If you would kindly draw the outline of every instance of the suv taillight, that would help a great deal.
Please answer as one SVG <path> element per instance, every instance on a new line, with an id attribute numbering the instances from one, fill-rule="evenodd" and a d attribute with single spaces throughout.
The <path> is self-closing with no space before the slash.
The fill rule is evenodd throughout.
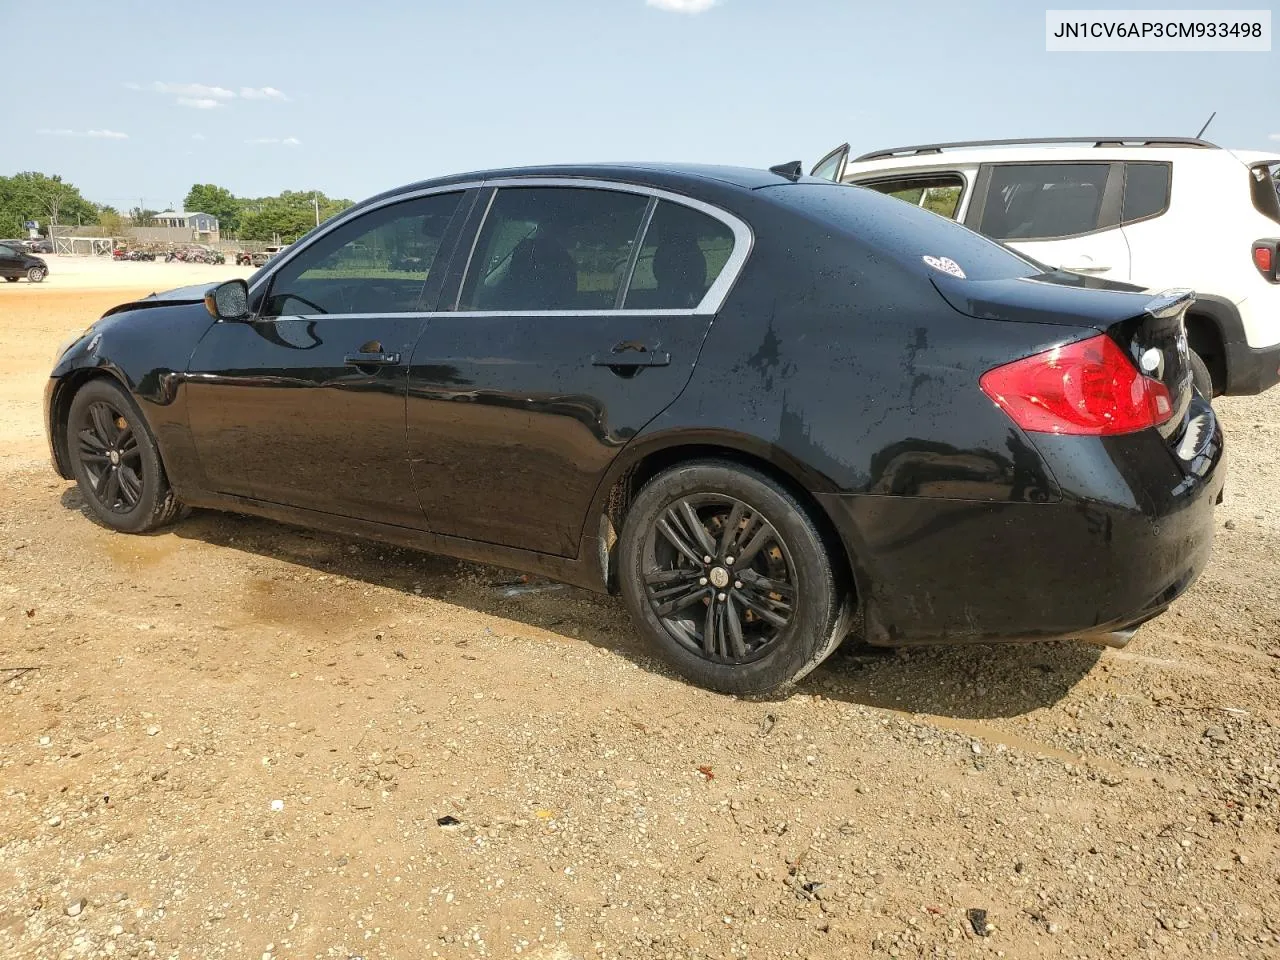
<path id="1" fill-rule="evenodd" d="M 1252 253 L 1254 264 L 1264 278 L 1273 283 L 1280 282 L 1277 269 L 1280 264 L 1280 240 L 1274 239 L 1255 240 L 1252 249 Z"/>
<path id="2" fill-rule="evenodd" d="M 994 368 L 980 378 L 981 389 L 1025 431 L 1094 436 L 1130 433 L 1162 424 L 1172 416 L 1172 400 L 1165 385 L 1141 374 L 1119 346 L 1106 335 L 1097 335 Z"/>

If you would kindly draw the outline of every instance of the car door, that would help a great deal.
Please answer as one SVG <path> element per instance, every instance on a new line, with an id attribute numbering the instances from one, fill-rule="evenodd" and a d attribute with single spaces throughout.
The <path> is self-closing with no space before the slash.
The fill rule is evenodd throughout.
<path id="1" fill-rule="evenodd" d="M 423 515 L 412 485 L 405 444 L 405 392 L 408 361 L 438 290 L 471 195 L 456 189 L 382 203 L 342 221 L 295 252 L 253 291 L 253 315 L 248 321 L 214 323 L 193 353 L 186 378 L 189 423 L 208 487 L 218 493 L 421 528 Z"/>
<path id="2" fill-rule="evenodd" d="M 23 273 L 21 256 L 8 246 L 0 244 L 0 278 L 13 278 L 20 277 Z"/>
<path id="3" fill-rule="evenodd" d="M 1130 252 L 1120 224 L 1123 186 L 1123 165 L 1104 162 L 1035 162 L 981 165 L 964 224 L 1046 264 L 1070 271 L 1124 282 L 1130 279 Z"/>
<path id="4" fill-rule="evenodd" d="M 479 225 L 453 312 L 433 314 L 415 351 L 409 373 L 408 430 L 415 486 L 432 532 L 562 556 L 576 556 L 586 511 L 607 468 L 631 438 L 675 399 L 688 382 L 709 324 L 750 248 L 750 229 L 734 217 L 686 198 L 614 183 L 525 181 L 500 182 L 490 200 L 477 202 Z"/>
<path id="5" fill-rule="evenodd" d="M 850 151 L 850 143 L 844 143 L 827 154 L 811 169 L 810 176 L 839 183 L 843 181 Z"/>

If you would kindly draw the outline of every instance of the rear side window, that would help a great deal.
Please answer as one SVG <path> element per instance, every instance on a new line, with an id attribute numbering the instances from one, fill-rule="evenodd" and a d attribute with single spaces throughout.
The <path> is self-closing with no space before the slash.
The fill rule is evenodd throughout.
<path id="1" fill-rule="evenodd" d="M 1254 206 L 1260 212 L 1271 219 L 1280 222 L 1280 163 L 1258 165 L 1250 169 L 1251 187 Z"/>
<path id="2" fill-rule="evenodd" d="M 978 229 L 984 234 L 999 240 L 1054 239 L 1085 234 L 1098 228 L 1104 191 L 1111 165 L 1103 163 L 1081 163 L 1077 164 L 1011 164 L 993 166 L 985 202 Z"/>
<path id="3" fill-rule="evenodd" d="M 649 203 L 649 196 L 604 189 L 565 187 L 504 187 L 497 191 L 476 242 L 459 305 L 460 310 L 498 311 L 591 310 L 614 309 L 632 260 L 632 252 Z"/>
<path id="4" fill-rule="evenodd" d="M 1125 176 L 1121 218 L 1123 223 L 1129 223 L 1161 214 L 1167 210 L 1169 204 L 1171 164 L 1132 162 L 1125 164 Z"/>
<path id="5" fill-rule="evenodd" d="M 692 309 L 698 305 L 722 271 L 733 250 L 734 238 L 731 228 L 720 220 L 687 206 L 661 200 L 657 205 L 643 240 L 623 306 L 627 309 Z"/>
<path id="6" fill-rule="evenodd" d="M 960 265 L 970 280 L 988 280 L 1035 276 L 1043 272 L 1039 265 L 955 222 L 865 188 L 813 183 L 799 183 L 764 188 L 762 192 L 781 205 L 792 209 L 815 223 L 828 225 L 858 239 L 877 251 L 923 270 L 922 256 L 948 257 Z"/>
<path id="7" fill-rule="evenodd" d="M 965 187 L 965 180 L 958 174 L 940 174 L 927 176 L 918 176 L 872 181 L 861 184 L 879 192 L 902 200 L 950 219 L 954 219 Z"/>

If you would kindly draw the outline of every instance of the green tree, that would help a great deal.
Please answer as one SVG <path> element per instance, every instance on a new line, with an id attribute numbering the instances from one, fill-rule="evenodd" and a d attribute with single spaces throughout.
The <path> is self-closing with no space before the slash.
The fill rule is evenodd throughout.
<path id="1" fill-rule="evenodd" d="M 303 191 L 284 191 L 279 196 L 243 201 L 244 211 L 241 218 L 240 238 L 250 240 L 271 241 L 278 237 L 284 242 L 292 242 L 316 226 L 318 204 L 320 222 L 324 221 L 352 205 L 350 200 L 330 198 L 319 192 Z"/>
<path id="2" fill-rule="evenodd" d="M 189 212 L 202 212 L 218 217 L 221 231 L 228 234 L 238 234 L 240 226 L 242 202 L 235 197 L 229 189 L 212 184 L 194 184 L 188 193 L 184 202 L 185 210 Z"/>
<path id="3" fill-rule="evenodd" d="M 0 177 L 0 236 L 9 237 L 22 235 L 22 221 L 36 220 L 47 233 L 48 224 L 72 225 L 98 223 L 98 209 L 82 197 L 79 190 L 56 175 L 50 176 L 36 172 L 23 172 L 10 177 Z"/>
<path id="4" fill-rule="evenodd" d="M 141 207 L 135 207 L 130 209 L 128 216 L 133 226 L 142 227 L 151 226 L 158 211 Z"/>

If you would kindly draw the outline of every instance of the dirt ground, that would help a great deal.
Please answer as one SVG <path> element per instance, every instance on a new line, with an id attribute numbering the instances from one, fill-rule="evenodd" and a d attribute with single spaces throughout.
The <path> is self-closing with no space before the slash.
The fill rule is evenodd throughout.
<path id="1" fill-rule="evenodd" d="M 619 602 L 566 588 L 521 593 L 511 573 L 236 517 L 201 512 L 153 537 L 116 536 L 88 519 L 76 490 L 49 470 L 40 421 L 40 394 L 56 345 L 128 292 L 76 289 L 55 279 L 41 288 L 0 284 L 0 956 L 217 958 L 624 957 L 1280 957 L 1280 507 L 1280 394 L 1220 400 L 1233 461 L 1212 564 L 1196 588 L 1119 652 L 1072 644 L 944 649 L 872 657 L 842 650 L 785 702 L 745 702 L 693 689 L 663 672 L 638 644 Z M 143 290 L 179 268 L 134 264 Z"/>

